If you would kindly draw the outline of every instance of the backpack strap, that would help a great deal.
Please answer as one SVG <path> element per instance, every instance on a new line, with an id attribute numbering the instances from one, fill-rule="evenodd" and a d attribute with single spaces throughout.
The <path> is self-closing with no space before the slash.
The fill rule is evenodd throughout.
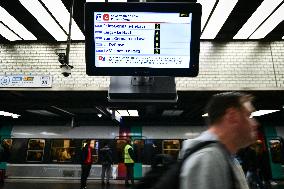
<path id="1" fill-rule="evenodd" d="M 183 162 L 192 154 L 206 146 L 213 143 L 218 143 L 218 141 L 203 141 L 198 143 L 192 147 L 188 148 L 185 152 L 184 156 L 179 160 L 182 162 Z"/>
<path id="2" fill-rule="evenodd" d="M 232 184 L 231 189 L 235 189 L 235 185 L 236 183 L 234 174 L 232 166 L 232 160 L 228 151 L 223 144 L 222 144 L 218 141 L 203 141 L 198 143 L 192 147 L 188 148 L 185 152 L 184 156 L 179 160 L 181 166 L 183 163 L 189 156 L 207 146 L 211 144 L 217 144 L 218 148 L 220 148 L 223 154 L 225 155 L 228 162 L 229 170 L 231 178 Z"/>

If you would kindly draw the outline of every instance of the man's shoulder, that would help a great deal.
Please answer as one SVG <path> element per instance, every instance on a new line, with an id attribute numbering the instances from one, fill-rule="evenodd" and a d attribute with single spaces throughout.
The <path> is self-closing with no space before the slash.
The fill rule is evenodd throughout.
<path id="1" fill-rule="evenodd" d="M 227 161 L 227 155 L 222 146 L 219 142 L 215 141 L 207 145 L 196 151 L 187 158 L 186 157 L 185 163 L 189 162 L 193 163 L 194 162 L 198 162 L 208 164 L 212 163 L 217 162 L 223 163 Z M 184 154 L 187 149 L 191 148 L 195 145 L 203 141 L 187 141 L 192 143 L 187 145 L 189 146 L 183 148 L 183 154 L 181 154 L 181 156 L 182 158 Z"/>

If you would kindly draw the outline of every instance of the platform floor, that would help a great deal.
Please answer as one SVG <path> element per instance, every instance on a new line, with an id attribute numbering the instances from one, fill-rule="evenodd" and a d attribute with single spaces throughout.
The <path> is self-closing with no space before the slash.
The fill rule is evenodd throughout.
<path id="1" fill-rule="evenodd" d="M 18 188 L 25 189 L 80 189 L 80 184 L 78 181 L 74 181 L 70 180 L 71 181 L 49 180 L 40 181 L 36 180 L 13 180 L 15 179 L 6 181 L 4 185 L 0 187 L 0 189 L 14 189 Z M 111 180 L 110 185 L 101 185 L 101 182 L 98 180 L 90 180 L 87 185 L 87 189 L 131 189 L 131 187 L 125 187 L 124 182 L 125 181 L 115 181 Z M 273 182 L 272 189 L 284 189 L 284 181 L 280 182 L 274 183 Z"/>
<path id="2" fill-rule="evenodd" d="M 25 179 L 26 180 L 18 179 L 10 179 L 12 180 L 7 180 L 3 186 L 0 186 L 0 189 L 14 189 L 18 188 L 25 189 L 80 189 L 80 182 L 76 180 L 75 181 L 69 180 L 42 180 L 44 181 Z M 109 185 L 105 184 L 106 185 L 102 185 L 100 180 L 89 180 L 87 184 L 87 189 L 131 189 L 131 187 L 125 187 L 124 182 L 125 181 L 115 180 L 111 180 Z"/>

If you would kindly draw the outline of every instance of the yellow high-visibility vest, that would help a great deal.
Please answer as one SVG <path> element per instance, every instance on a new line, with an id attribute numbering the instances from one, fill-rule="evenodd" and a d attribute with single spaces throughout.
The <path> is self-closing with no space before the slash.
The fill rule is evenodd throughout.
<path id="1" fill-rule="evenodd" d="M 132 151 L 134 149 L 128 144 L 127 144 L 124 149 L 124 163 L 134 163 L 134 162 L 130 155 L 128 151 L 131 147 Z"/>

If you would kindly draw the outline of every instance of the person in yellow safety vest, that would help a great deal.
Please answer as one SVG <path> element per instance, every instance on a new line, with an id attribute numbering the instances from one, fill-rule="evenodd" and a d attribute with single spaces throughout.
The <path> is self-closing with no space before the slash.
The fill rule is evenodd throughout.
<path id="1" fill-rule="evenodd" d="M 129 139 L 127 139 L 127 143 L 125 147 L 124 148 L 124 161 L 126 168 L 125 185 L 127 187 L 129 187 L 130 186 L 128 182 L 128 180 L 131 180 L 131 184 L 134 185 L 134 151 L 132 146 L 131 145 L 131 140 Z"/>

